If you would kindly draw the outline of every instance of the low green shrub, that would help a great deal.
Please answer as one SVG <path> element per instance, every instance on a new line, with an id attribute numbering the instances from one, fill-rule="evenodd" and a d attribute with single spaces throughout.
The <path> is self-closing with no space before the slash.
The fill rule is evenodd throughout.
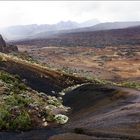
<path id="1" fill-rule="evenodd" d="M 123 82 L 119 84 L 122 85 L 120 86 L 131 88 L 140 89 L 140 83 L 138 82 Z"/>
<path id="2" fill-rule="evenodd" d="M 16 116 L 16 118 L 10 123 L 9 127 L 10 129 L 14 129 L 14 130 L 16 129 L 19 130 L 17 129 L 24 130 L 26 129 L 26 130 L 31 128 L 31 120 L 29 115 L 26 111 L 22 111 L 20 115 Z"/>
<path id="3" fill-rule="evenodd" d="M 3 106 L 1 106 L 0 109 L 0 129 L 7 129 L 9 125 L 8 123 L 7 123 L 10 118 L 10 113 L 8 109 Z"/>

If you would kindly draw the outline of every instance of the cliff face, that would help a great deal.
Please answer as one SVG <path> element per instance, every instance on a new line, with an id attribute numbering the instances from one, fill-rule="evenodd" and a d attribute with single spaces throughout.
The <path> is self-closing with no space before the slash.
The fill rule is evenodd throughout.
<path id="1" fill-rule="evenodd" d="M 18 52 L 18 50 L 17 46 L 6 44 L 6 43 L 3 38 L 1 34 L 0 37 L 0 52 L 8 53 L 13 52 Z"/>
<path id="2" fill-rule="evenodd" d="M 0 36 L 0 52 L 4 52 L 5 48 L 6 48 L 6 43 L 3 39 L 1 35 Z"/>

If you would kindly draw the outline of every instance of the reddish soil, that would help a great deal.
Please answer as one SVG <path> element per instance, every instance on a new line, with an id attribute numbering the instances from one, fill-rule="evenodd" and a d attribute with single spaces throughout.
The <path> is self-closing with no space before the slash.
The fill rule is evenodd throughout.
<path id="1" fill-rule="evenodd" d="M 51 67 L 67 71 L 69 73 L 73 73 L 77 75 L 89 77 L 95 77 L 108 80 L 117 81 L 126 80 L 139 81 L 140 75 L 140 46 L 118 46 L 120 47 L 115 46 L 103 48 L 99 48 L 77 47 L 47 47 L 39 48 L 36 46 L 29 46 L 19 45 L 18 47 L 20 52 L 28 52 L 34 59 L 39 61 L 40 62 L 48 65 Z"/>

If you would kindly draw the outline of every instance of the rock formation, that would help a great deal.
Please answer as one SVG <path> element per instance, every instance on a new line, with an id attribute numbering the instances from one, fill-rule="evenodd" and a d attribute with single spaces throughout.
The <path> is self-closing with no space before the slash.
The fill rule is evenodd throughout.
<path id="1" fill-rule="evenodd" d="M 0 37 L 0 52 L 8 53 L 13 52 L 17 52 L 18 50 L 17 46 L 12 45 L 8 44 L 7 45 L 5 41 L 2 36 L 1 34 Z"/>

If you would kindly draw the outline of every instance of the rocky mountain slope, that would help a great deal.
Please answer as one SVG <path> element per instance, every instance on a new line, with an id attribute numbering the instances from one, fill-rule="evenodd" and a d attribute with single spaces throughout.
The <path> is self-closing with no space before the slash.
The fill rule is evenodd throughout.
<path id="1" fill-rule="evenodd" d="M 0 34 L 0 51 L 3 52 L 5 51 L 6 47 L 6 43 Z"/>
<path id="2" fill-rule="evenodd" d="M 18 48 L 16 46 L 7 44 L 3 38 L 1 34 L 0 37 L 0 52 L 10 53 L 11 52 L 17 52 L 18 50 Z"/>
<path id="3" fill-rule="evenodd" d="M 51 46 L 64 47 L 78 47 L 76 46 L 83 47 L 99 47 L 114 46 L 127 45 L 131 46 L 140 44 L 140 26 L 136 26 L 138 27 L 134 27 L 119 29 L 106 30 L 98 31 L 89 31 L 70 33 L 64 33 L 55 35 L 49 38 L 33 39 L 22 40 L 20 41 L 14 42 L 15 44 L 20 45 L 33 45 L 41 47 Z"/>
<path id="4" fill-rule="evenodd" d="M 116 29 L 120 29 L 132 27 L 140 26 L 140 21 L 135 21 L 131 22 L 108 22 L 96 24 L 96 25 L 84 28 L 75 29 L 70 31 L 71 32 L 81 32 L 96 31 L 107 30 Z"/>
<path id="5" fill-rule="evenodd" d="M 99 23 L 99 21 L 95 19 L 87 21 L 86 21 L 82 23 L 79 23 L 71 21 L 62 21 L 55 24 L 45 24 L 39 25 L 35 24 L 29 25 L 23 25 L 13 26 L 1 29 L 0 30 L 1 33 L 9 40 L 13 40 L 28 39 L 47 38 L 52 36 L 52 35 L 64 33 L 71 33 L 82 32 L 99 31 L 104 30 L 119 29 L 131 27 L 138 26 L 140 26 L 140 22 L 139 21 L 127 22 L 111 22 Z"/>
<path id="6" fill-rule="evenodd" d="M 8 27 L 1 29 L 0 28 L 0 32 L 2 32 L 5 37 L 9 40 L 16 40 L 21 39 L 28 38 L 32 36 L 36 36 L 37 38 L 36 34 L 45 33 L 45 35 L 47 31 L 47 36 L 50 36 L 53 32 L 53 34 L 58 32 L 62 30 L 64 31 L 69 30 L 75 29 L 79 28 L 92 26 L 98 23 L 99 23 L 99 21 L 95 19 L 92 20 L 86 21 L 82 23 L 78 23 L 73 21 L 61 21 L 55 24 L 43 24 L 39 25 L 35 24 L 27 25 L 20 25 Z"/>

